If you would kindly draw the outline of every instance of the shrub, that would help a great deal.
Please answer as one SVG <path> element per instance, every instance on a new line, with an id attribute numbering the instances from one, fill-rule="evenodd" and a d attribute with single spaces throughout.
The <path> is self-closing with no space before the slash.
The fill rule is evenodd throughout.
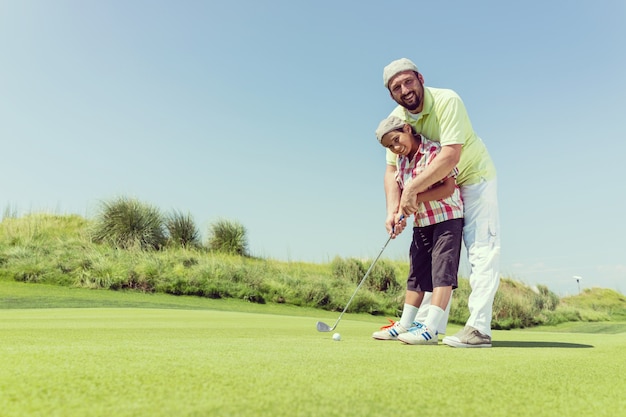
<path id="1" fill-rule="evenodd" d="M 165 242 L 164 228 L 162 215 L 157 208 L 130 198 L 121 197 L 113 201 L 102 203 L 101 211 L 96 221 L 92 238 L 95 243 L 108 243 L 117 248 L 124 249 L 136 248 L 145 249 L 160 249 Z"/>
<path id="2" fill-rule="evenodd" d="M 248 256 L 248 245 L 246 233 L 246 229 L 240 223 L 224 220 L 220 220 L 209 227 L 209 233 L 208 246 L 211 250 L 235 255 Z"/>
<path id="3" fill-rule="evenodd" d="M 354 258 L 344 259 L 340 257 L 335 257 L 331 263 L 332 272 L 334 277 L 345 280 L 352 283 L 358 283 L 364 275 L 366 271 L 362 262 Z"/>
<path id="4" fill-rule="evenodd" d="M 555 316 L 549 313 L 554 311 L 557 307 L 559 303 L 559 298 L 546 287 L 542 285 L 531 288 L 519 282 L 504 277 L 501 281 L 500 287 L 495 297 L 493 308 L 493 316 L 492 327 L 495 329 L 500 329 L 523 328 L 546 323 L 552 321 Z"/>
<path id="5" fill-rule="evenodd" d="M 45 275 L 45 268 L 39 265 L 28 265 L 20 271 L 15 273 L 14 278 L 15 280 L 20 282 L 35 283 L 43 282 Z"/>
<path id="6" fill-rule="evenodd" d="M 372 269 L 368 278 L 369 286 L 372 290 L 390 293 L 395 293 L 405 288 L 396 281 L 395 268 L 385 260 L 379 260 Z"/>
<path id="7" fill-rule="evenodd" d="M 362 291 L 357 293 L 354 297 L 350 306 L 347 311 L 354 313 L 379 313 L 378 304 L 375 296 L 370 292 L 366 291 Z"/>
<path id="8" fill-rule="evenodd" d="M 536 288 L 536 294 L 534 300 L 535 306 L 537 310 L 544 310 L 555 311 L 560 301 L 559 296 L 549 290 L 546 285 L 538 285 Z"/>
<path id="9" fill-rule="evenodd" d="M 189 214 L 183 214 L 177 211 L 175 211 L 166 216 L 165 225 L 168 235 L 169 243 L 186 248 L 196 247 L 200 247 L 200 234 L 191 215 Z"/>
<path id="10" fill-rule="evenodd" d="M 379 260 L 371 270 L 369 275 L 364 285 L 374 291 L 394 293 L 403 288 L 396 280 L 395 268 L 391 264 L 384 260 Z M 339 257 L 335 257 L 331 263 L 332 275 L 338 279 L 346 280 L 352 283 L 357 284 L 361 282 L 371 265 L 371 263 L 366 266 L 363 262 L 357 259 L 351 258 L 345 260 Z"/>
<path id="11" fill-rule="evenodd" d="M 292 287 L 285 282 L 271 278 L 269 278 L 267 284 L 267 297 L 270 302 L 274 302 L 280 304 L 290 303 L 293 304 L 294 297 L 291 296 L 296 292 Z"/>

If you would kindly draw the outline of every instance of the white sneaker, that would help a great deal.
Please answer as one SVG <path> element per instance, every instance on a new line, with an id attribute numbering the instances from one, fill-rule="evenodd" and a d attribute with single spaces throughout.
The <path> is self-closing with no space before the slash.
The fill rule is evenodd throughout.
<path id="1" fill-rule="evenodd" d="M 432 331 L 427 327 L 423 325 L 419 326 L 412 327 L 405 333 L 403 333 L 398 336 L 398 340 L 406 344 L 417 345 L 425 345 L 438 344 L 438 335 L 436 331 Z"/>
<path id="2" fill-rule="evenodd" d="M 381 327 L 381 330 L 374 332 L 372 335 L 373 338 L 379 340 L 397 340 L 399 334 L 402 334 L 408 332 L 408 329 L 401 325 L 399 321 L 394 322 L 393 320 L 389 320 L 392 324 L 385 326 Z"/>

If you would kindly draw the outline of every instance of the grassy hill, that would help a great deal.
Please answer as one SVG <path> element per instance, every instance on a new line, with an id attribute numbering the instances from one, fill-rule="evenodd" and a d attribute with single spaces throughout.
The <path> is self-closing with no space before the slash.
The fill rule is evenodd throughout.
<path id="1" fill-rule="evenodd" d="M 82 288 L 198 297 L 202 299 L 243 300 L 253 304 L 273 304 L 337 312 L 341 311 L 371 262 L 366 260 L 336 258 L 328 264 L 286 262 L 220 253 L 203 247 L 164 246 L 157 251 L 138 248 L 121 249 L 93 241 L 93 221 L 74 215 L 31 214 L 18 218 L 4 218 L 0 224 L 0 281 L 47 285 L 43 287 Z M 600 322 L 626 318 L 626 298 L 612 290 L 591 289 L 577 296 L 561 299 L 543 285 L 533 289 L 512 279 L 504 278 L 495 299 L 493 327 L 497 329 L 521 328 L 572 321 Z M 367 282 L 354 299 L 349 312 L 395 317 L 401 307 L 408 264 L 384 259 L 378 262 Z M 462 277 L 452 301 L 450 323 L 463 324 L 469 315 L 466 302 L 470 291 L 468 281 Z M 19 299 L 3 301 L 4 308 L 19 305 Z"/>

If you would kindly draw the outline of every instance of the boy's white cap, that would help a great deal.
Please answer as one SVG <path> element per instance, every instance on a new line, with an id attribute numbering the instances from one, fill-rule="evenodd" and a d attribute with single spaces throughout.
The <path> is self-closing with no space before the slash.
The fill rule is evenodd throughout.
<path id="1" fill-rule="evenodd" d="M 413 71 L 418 72 L 417 66 L 410 60 L 406 58 L 401 58 L 392 62 L 385 67 L 383 71 L 383 79 L 385 87 L 388 88 L 389 81 L 396 75 L 401 72 L 406 71 Z"/>
<path id="2" fill-rule="evenodd" d="M 396 116 L 389 116 L 389 117 L 381 121 L 375 133 L 379 143 L 382 143 L 382 139 L 384 135 L 394 130 L 403 128 L 406 122 L 400 118 Z"/>

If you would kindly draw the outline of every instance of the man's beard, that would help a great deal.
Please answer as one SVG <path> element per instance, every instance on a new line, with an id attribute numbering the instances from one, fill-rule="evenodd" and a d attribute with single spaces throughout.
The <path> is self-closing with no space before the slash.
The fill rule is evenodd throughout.
<path id="1" fill-rule="evenodd" d="M 405 108 L 410 112 L 415 110 L 418 109 L 421 104 L 421 101 L 417 93 L 413 92 L 413 93 L 415 97 L 415 101 L 411 104 L 407 104 L 403 98 L 401 98 L 401 102 L 397 104 L 399 104 Z"/>

